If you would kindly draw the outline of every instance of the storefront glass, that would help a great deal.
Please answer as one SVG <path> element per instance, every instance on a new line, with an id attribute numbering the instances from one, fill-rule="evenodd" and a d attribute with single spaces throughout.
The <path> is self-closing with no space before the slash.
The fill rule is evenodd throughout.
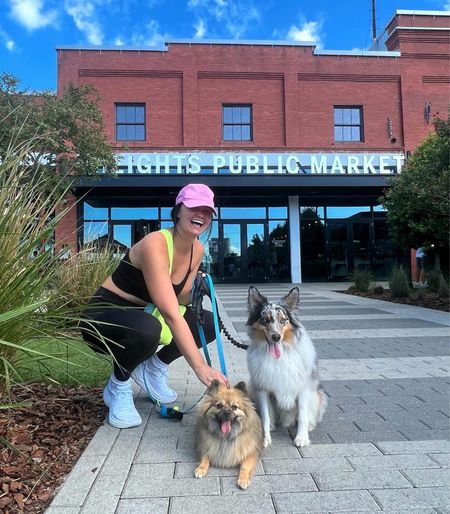
<path id="1" fill-rule="evenodd" d="M 324 279 L 328 271 L 328 266 L 326 257 L 325 242 L 324 207 L 303 207 L 300 212 L 300 236 L 302 269 L 302 277 L 303 281 L 319 281 Z"/>
<path id="2" fill-rule="evenodd" d="M 389 276 L 393 265 L 398 262 L 399 250 L 396 244 L 390 239 L 386 222 L 386 214 L 380 206 L 373 208 L 366 206 L 309 206 L 300 208 L 300 253 L 303 282 L 351 280 L 355 270 L 368 271 L 376 280 L 386 280 Z M 211 229 L 201 239 L 205 247 L 203 266 L 216 282 L 236 282 L 247 283 L 270 282 L 289 282 L 291 278 L 288 206 L 252 207 L 219 207 L 217 217 L 212 221 Z M 123 255 L 127 249 L 151 231 L 173 226 L 170 214 L 172 207 L 137 207 L 112 205 L 107 207 L 94 200 L 83 204 L 83 222 L 80 245 L 93 244 L 101 248 L 109 242 L 117 255 Z"/>
<path id="3" fill-rule="evenodd" d="M 385 280 L 389 277 L 392 267 L 399 257 L 398 247 L 389 237 L 385 214 L 380 206 L 373 208 L 369 206 L 345 207 L 328 206 L 323 208 L 313 207 L 304 207 L 300 209 L 302 278 L 305 282 L 327 280 L 336 281 L 351 280 L 355 271 L 367 272 L 376 280 Z"/>

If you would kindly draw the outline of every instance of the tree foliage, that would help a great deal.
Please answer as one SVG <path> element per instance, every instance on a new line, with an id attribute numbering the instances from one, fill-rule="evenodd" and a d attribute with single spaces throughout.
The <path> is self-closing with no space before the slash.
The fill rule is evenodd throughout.
<path id="1" fill-rule="evenodd" d="M 4 158 L 10 148 L 19 146 L 23 142 L 33 140 L 39 142 L 34 153 L 28 157 L 29 170 L 38 167 L 53 174 L 57 168 L 60 175 L 94 175 L 98 168 L 114 169 L 115 165 L 114 155 L 106 139 L 102 115 L 99 106 L 100 98 L 92 85 L 78 86 L 70 84 L 58 95 L 48 91 L 38 93 L 19 90 L 18 78 L 3 72 L 0 76 L 0 157 Z"/>
<path id="2" fill-rule="evenodd" d="M 448 252 L 449 243 L 450 215 L 450 185 L 449 144 L 450 124 L 449 120 L 436 119 L 434 123 L 434 133 L 430 134 L 417 148 L 405 164 L 400 174 L 389 181 L 389 188 L 379 200 L 387 210 L 388 219 L 392 235 L 399 244 L 408 247 L 426 246 L 433 244 L 439 249 Z"/>

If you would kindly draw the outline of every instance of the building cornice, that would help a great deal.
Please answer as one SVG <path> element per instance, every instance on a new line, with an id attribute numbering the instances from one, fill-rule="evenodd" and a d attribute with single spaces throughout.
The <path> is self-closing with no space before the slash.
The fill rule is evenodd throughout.
<path id="1" fill-rule="evenodd" d="M 330 50 L 314 49 L 314 55 L 326 55 L 349 56 L 372 57 L 392 57 L 396 58 L 401 56 L 401 52 L 397 51 L 382 51 L 360 50 Z"/>
<path id="2" fill-rule="evenodd" d="M 422 16 L 433 16 L 431 17 L 440 16 L 450 16 L 450 11 L 445 11 L 425 10 L 396 10 L 390 19 L 385 25 L 387 27 L 389 26 L 397 15 L 401 15 Z"/>

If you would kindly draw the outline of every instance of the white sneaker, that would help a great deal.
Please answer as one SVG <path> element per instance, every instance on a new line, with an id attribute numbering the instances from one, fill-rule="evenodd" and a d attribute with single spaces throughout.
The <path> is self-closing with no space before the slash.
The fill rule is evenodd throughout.
<path id="1" fill-rule="evenodd" d="M 129 428 L 138 426 L 143 422 L 138 412 L 135 408 L 131 386 L 132 383 L 131 378 L 123 382 L 119 381 L 112 375 L 103 392 L 103 398 L 105 403 L 109 409 L 108 418 L 109 424 L 117 428 Z"/>
<path id="2" fill-rule="evenodd" d="M 172 403 L 176 401 L 177 397 L 177 393 L 168 386 L 167 381 L 167 374 L 168 366 L 160 361 L 160 359 L 155 355 L 154 355 L 136 367 L 131 376 L 140 387 L 152 398 L 162 403 Z"/>

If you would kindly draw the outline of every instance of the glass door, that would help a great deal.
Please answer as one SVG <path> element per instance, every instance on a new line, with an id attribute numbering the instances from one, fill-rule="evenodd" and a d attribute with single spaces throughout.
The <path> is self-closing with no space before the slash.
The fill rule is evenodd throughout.
<path id="1" fill-rule="evenodd" d="M 267 256 L 267 248 L 264 223 L 256 223 L 246 222 L 234 223 L 224 222 L 221 227 L 222 237 L 221 269 L 224 282 L 259 282 L 267 280 L 267 267 L 268 263 Z"/>
<path id="2" fill-rule="evenodd" d="M 346 220 L 331 220 L 327 221 L 326 228 L 327 251 L 329 264 L 329 278 L 333 281 L 345 280 L 350 278 L 350 268 L 347 230 L 349 225 Z"/>
<path id="3" fill-rule="evenodd" d="M 242 280 L 242 246 L 241 223 L 224 223 L 222 227 L 223 231 L 222 243 L 223 259 L 223 280 L 226 282 L 236 282 Z"/>
<path id="4" fill-rule="evenodd" d="M 132 243 L 134 244 L 151 232 L 159 230 L 159 224 L 158 220 L 149 220 L 142 219 L 134 221 L 133 239 Z"/>
<path id="5" fill-rule="evenodd" d="M 123 223 L 111 222 L 111 236 L 110 242 L 114 255 L 120 258 L 124 256 L 127 250 L 131 247 L 132 243 L 132 223 Z"/>
<path id="6" fill-rule="evenodd" d="M 245 227 L 245 234 L 246 238 L 244 256 L 244 274 L 243 279 L 248 282 L 263 281 L 267 278 L 266 265 L 267 261 L 266 256 L 266 248 L 263 223 L 242 223 L 243 227 Z"/>
<path id="7" fill-rule="evenodd" d="M 352 251 L 352 259 L 351 266 L 354 271 L 369 272 L 373 269 L 371 262 L 372 247 L 370 233 L 370 226 L 369 222 L 354 222 L 351 224 L 352 234 L 352 243 L 351 247 Z"/>

